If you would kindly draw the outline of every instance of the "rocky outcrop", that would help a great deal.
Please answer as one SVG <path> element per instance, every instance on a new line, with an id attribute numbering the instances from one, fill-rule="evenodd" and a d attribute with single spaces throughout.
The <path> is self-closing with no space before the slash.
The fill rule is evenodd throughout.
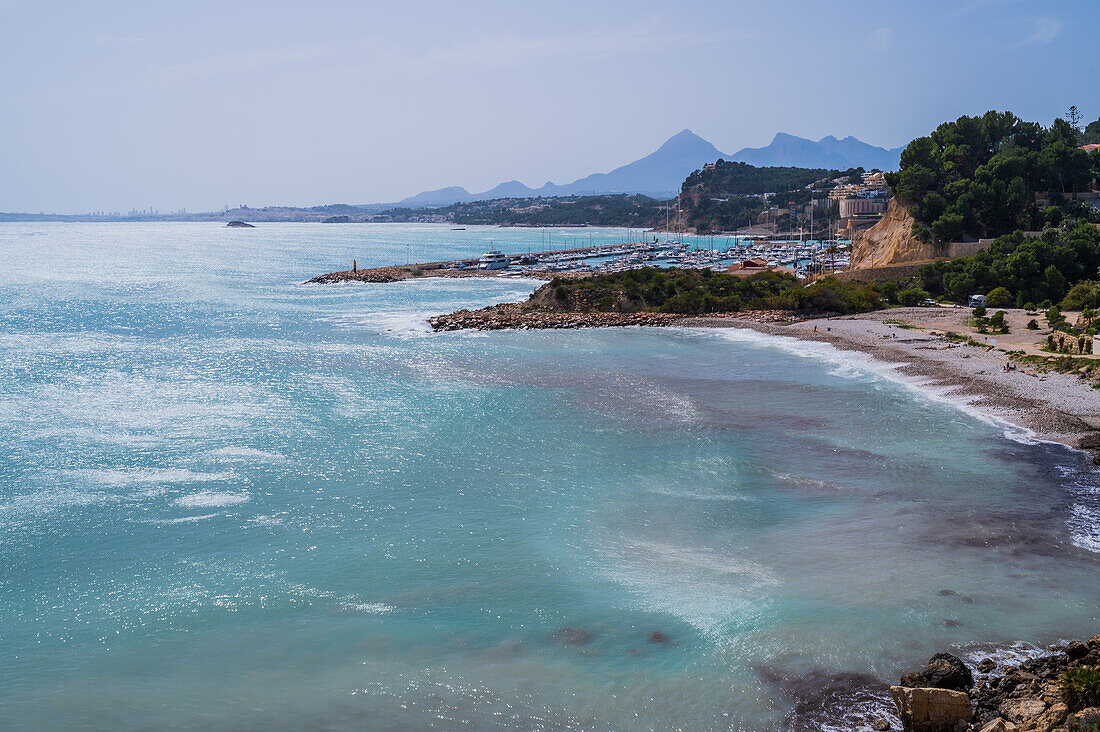
<path id="1" fill-rule="evenodd" d="M 464 309 L 451 314 L 432 317 L 428 321 L 435 331 L 445 331 L 469 329 L 484 330 L 519 329 L 570 329 L 591 327 L 632 326 L 668 326 L 681 317 L 674 314 L 645 312 L 631 313 L 603 312 L 552 312 L 528 309 L 517 303 L 506 303 L 473 311 Z"/>
<path id="2" fill-rule="evenodd" d="M 1094 635 L 1086 641 L 1076 641 L 1053 648 L 1049 653 L 1008 668 L 999 667 L 992 659 L 984 659 L 977 664 L 978 679 L 971 687 L 973 672 L 958 658 L 949 654 L 935 654 L 922 672 L 903 675 L 901 685 L 890 689 L 906 730 L 933 732 L 976 730 L 983 732 L 1090 732 L 1100 726 L 1100 708 L 1081 709 L 1083 700 L 1066 696 L 1061 687 L 1062 676 L 1067 669 L 1100 667 L 1100 635 Z M 921 685 L 929 682 L 956 688 L 933 688 Z"/>
<path id="3" fill-rule="evenodd" d="M 789 322 L 794 318 L 788 311 L 755 311 L 691 315 L 655 312 L 637 312 L 631 313 L 592 311 L 586 312 L 564 311 L 550 311 L 531 307 L 526 303 L 506 303 L 471 311 L 464 309 L 450 314 L 431 317 L 429 323 L 435 331 L 514 329 L 518 330 L 563 329 L 638 326 L 660 326 L 681 325 L 689 327 L 702 327 L 722 324 L 735 320 L 758 322 Z"/>
<path id="4" fill-rule="evenodd" d="M 914 219 L 908 205 L 893 197 L 889 202 L 886 213 L 882 219 L 871 228 L 856 235 L 853 244 L 850 269 L 854 270 L 917 262 L 925 262 L 941 256 L 931 242 L 923 241 L 915 235 L 913 229 Z"/>
<path id="5" fill-rule="evenodd" d="M 1100 707 L 1091 707 L 1075 713 L 1068 716 L 1065 725 L 1067 732 L 1091 732 L 1096 729 L 1100 728 Z"/>
<path id="6" fill-rule="evenodd" d="M 962 660 L 950 653 L 936 653 L 928 662 L 922 672 L 904 675 L 901 679 L 901 685 L 911 687 L 926 687 L 939 688 L 967 692 L 973 685 L 973 677 L 972 673 Z"/>
<path id="7" fill-rule="evenodd" d="M 970 699 L 965 692 L 937 688 L 893 686 L 890 691 L 906 732 L 954 732 L 958 729 L 969 729 L 969 722 L 973 715 Z"/>

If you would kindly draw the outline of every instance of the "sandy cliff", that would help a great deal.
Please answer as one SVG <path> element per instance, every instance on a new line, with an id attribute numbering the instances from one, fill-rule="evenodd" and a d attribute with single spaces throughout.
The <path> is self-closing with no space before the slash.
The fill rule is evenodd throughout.
<path id="1" fill-rule="evenodd" d="M 913 234 L 913 218 L 907 205 L 894 196 L 889 202 L 885 217 L 871 228 L 857 235 L 854 242 L 850 269 L 859 269 L 932 260 L 940 256 L 931 243 L 922 241 Z"/>

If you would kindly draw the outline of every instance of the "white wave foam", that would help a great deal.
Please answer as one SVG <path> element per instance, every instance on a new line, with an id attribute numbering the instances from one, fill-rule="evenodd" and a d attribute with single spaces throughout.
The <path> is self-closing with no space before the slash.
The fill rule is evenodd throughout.
<path id="1" fill-rule="evenodd" d="M 196 522 L 216 517 L 222 514 L 219 513 L 211 513 L 202 515 L 183 517 L 171 519 L 157 520 L 150 521 L 152 523 L 162 525 L 171 525 Z"/>
<path id="2" fill-rule="evenodd" d="M 263 526 L 281 526 L 285 523 L 282 517 L 270 515 L 259 515 L 252 517 L 251 521 L 256 524 Z"/>
<path id="3" fill-rule="evenodd" d="M 801 487 L 834 491 L 840 491 L 844 490 L 841 486 L 821 480 L 795 474 L 764 468 L 764 471 L 781 481 L 790 484 Z"/>
<path id="4" fill-rule="evenodd" d="M 287 460 L 284 456 L 275 452 L 268 452 L 253 448 L 229 446 L 214 450 L 209 453 L 210 457 L 235 459 L 235 458 L 256 460 L 260 461 L 281 462 Z"/>
<path id="5" fill-rule="evenodd" d="M 17 516 L 38 515 L 61 508 L 86 506 L 101 503 L 118 500 L 117 496 L 85 492 L 69 488 L 60 488 L 41 491 L 30 494 L 17 496 L 6 501 L 0 502 L 0 516 L 12 517 Z"/>
<path id="6" fill-rule="evenodd" d="M 1067 522 L 1071 532 L 1071 541 L 1076 546 L 1093 552 L 1100 553 L 1100 509 L 1090 507 L 1078 502 L 1072 506 L 1071 515 Z"/>
<path id="7" fill-rule="evenodd" d="M 202 491 L 179 498 L 174 502 L 178 505 L 186 507 L 225 507 L 244 503 L 250 500 L 251 496 L 246 493 L 237 493 L 206 491 Z"/>
<path id="8" fill-rule="evenodd" d="M 187 469 L 158 469 L 140 468 L 138 469 L 101 469 L 66 471 L 68 475 L 94 484 L 113 487 L 222 481 L 235 479 L 233 472 L 198 472 Z"/>
<path id="9" fill-rule="evenodd" d="M 392 606 L 382 603 L 354 602 L 342 602 L 341 607 L 363 613 L 379 615 L 390 613 L 397 609 Z"/>
<path id="10" fill-rule="evenodd" d="M 370 332 L 384 335 L 400 337 L 422 337 L 433 333 L 428 320 L 435 312 L 428 311 L 392 310 L 394 311 L 346 312 L 338 315 L 321 317 L 321 320 L 335 323 L 340 326 L 352 329 L 364 329 Z"/>
<path id="11" fill-rule="evenodd" d="M 959 654 L 971 669 L 977 678 L 983 678 L 1008 668 L 1014 668 L 1029 660 L 1051 655 L 1053 652 L 1035 645 L 1021 642 L 1016 642 L 1005 645 L 978 644 L 961 647 Z M 976 670 L 977 663 L 987 658 L 993 660 L 998 667 L 993 672 L 983 673 Z"/>
<path id="12" fill-rule="evenodd" d="M 743 494 L 735 493 L 720 493 L 716 492 L 710 493 L 687 490 L 682 491 L 664 487 L 652 487 L 647 490 L 654 494 L 690 500 L 709 501 L 736 502 L 741 502 L 749 500 L 749 497 Z"/>
<path id="13" fill-rule="evenodd" d="M 715 641 L 729 638 L 731 625 L 752 622 L 764 612 L 769 602 L 761 599 L 764 595 L 763 588 L 778 585 L 782 582 L 771 569 L 758 563 L 712 549 L 677 545 L 670 543 L 624 538 L 600 552 L 601 556 L 620 558 L 615 568 L 603 568 L 604 573 L 634 594 L 646 609 L 669 613 L 692 625 L 705 635 Z"/>

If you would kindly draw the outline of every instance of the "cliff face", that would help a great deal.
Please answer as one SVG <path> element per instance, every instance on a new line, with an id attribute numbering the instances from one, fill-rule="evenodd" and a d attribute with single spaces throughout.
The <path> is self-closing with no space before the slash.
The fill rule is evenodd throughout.
<path id="1" fill-rule="evenodd" d="M 884 218 L 871 228 L 857 235 L 853 244 L 851 263 L 851 269 L 859 269 L 932 260 L 939 256 L 932 244 L 924 242 L 913 235 L 912 228 L 914 221 L 908 205 L 901 202 L 897 197 L 892 197 L 889 202 Z"/>

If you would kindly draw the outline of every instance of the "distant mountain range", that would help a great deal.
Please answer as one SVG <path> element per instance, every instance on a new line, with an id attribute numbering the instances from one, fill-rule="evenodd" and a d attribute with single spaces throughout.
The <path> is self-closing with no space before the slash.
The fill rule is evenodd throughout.
<path id="1" fill-rule="evenodd" d="M 710 143 L 686 128 L 669 139 L 651 154 L 606 173 L 593 174 L 563 185 L 548 182 L 539 188 L 531 188 L 513 179 L 481 193 L 471 193 L 462 187 L 454 186 L 424 192 L 400 201 L 398 205 L 412 208 L 442 206 L 465 202 L 503 198 L 620 193 L 639 193 L 662 199 L 675 196 L 687 175 L 718 158 L 749 163 L 756 166 L 788 166 L 842 170 L 857 167 L 894 170 L 898 167 L 902 148 L 887 149 L 870 145 L 850 136 L 843 139 L 828 136 L 815 141 L 779 132 L 767 147 L 745 148 L 731 155 L 724 154 Z"/>

